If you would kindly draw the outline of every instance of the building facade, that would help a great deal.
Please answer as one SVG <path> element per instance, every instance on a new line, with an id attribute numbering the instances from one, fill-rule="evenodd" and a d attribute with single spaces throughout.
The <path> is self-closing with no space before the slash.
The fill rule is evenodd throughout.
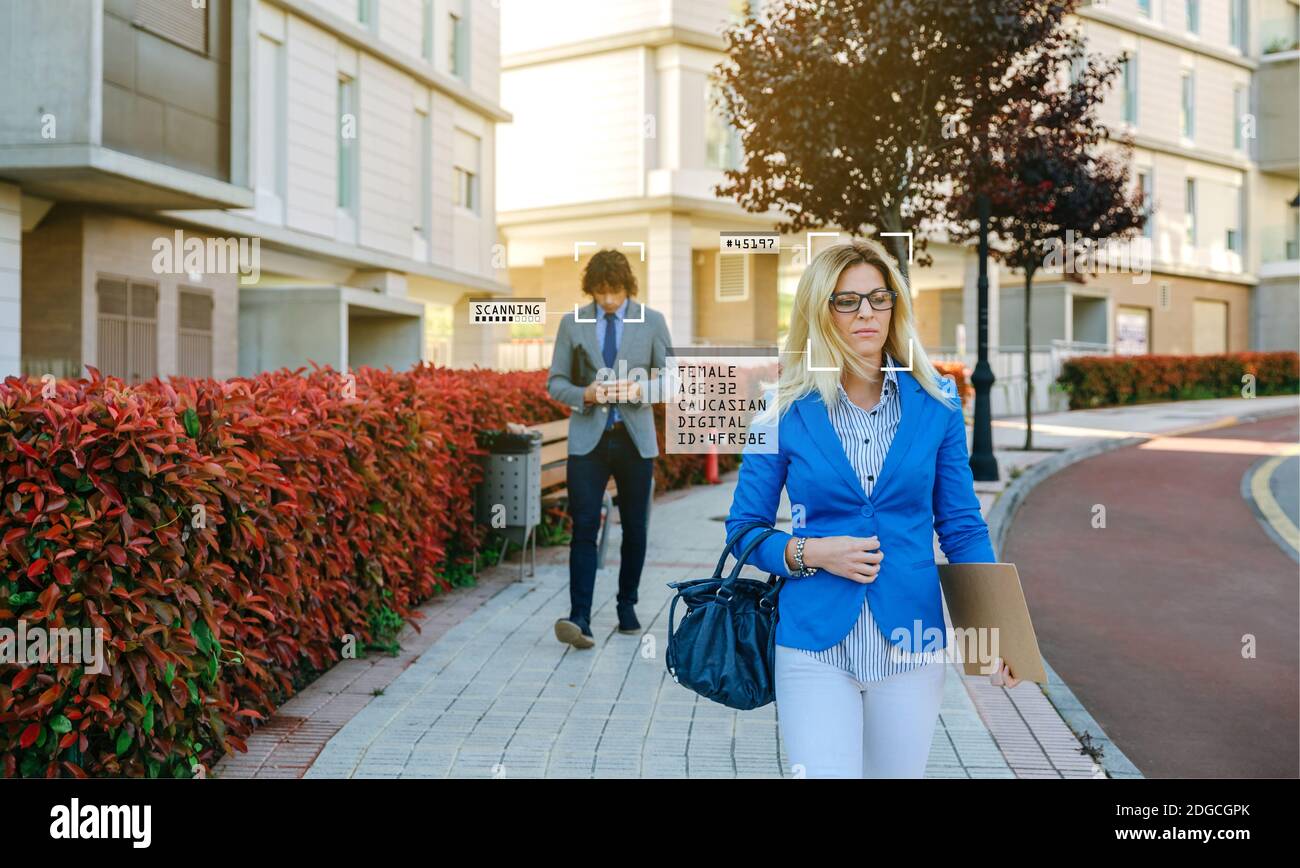
<path id="1" fill-rule="evenodd" d="M 422 359 L 455 364 L 489 364 L 496 348 L 490 329 L 469 327 L 467 298 L 508 294 L 495 233 L 494 125 L 510 120 L 498 103 L 498 18 L 494 4 L 455 0 L 210 0 L 202 5 L 171 0 L 0 0 L 0 42 L 14 48 L 0 62 L 0 324 L 0 371 L 76 376 L 87 364 L 130 380 L 177 374 L 227 376 L 307 364 L 408 366 Z"/>
<path id="2" fill-rule="evenodd" d="M 720 231 L 772 229 L 776 215 L 751 215 L 711 193 L 723 170 L 740 158 L 736 141 L 709 103 L 708 75 L 726 48 L 720 35 L 744 5 L 723 0 L 630 0 L 618 3 L 566 0 L 559 15 L 554 5 L 502 0 L 502 102 L 515 121 L 501 130 L 499 216 L 516 296 L 546 298 L 552 315 L 545 330 L 518 330 L 502 350 L 503 367 L 543 365 L 559 316 L 580 300 L 579 274 L 596 247 L 619 247 L 628 252 L 649 303 L 665 312 L 677 343 L 770 343 L 777 339 L 779 296 L 794 292 L 806 238 L 783 238 L 781 255 L 718 255 Z M 1047 267 L 1036 276 L 1032 299 L 1031 349 L 1037 404 L 1045 410 L 1064 400 L 1049 389 L 1063 359 L 1078 353 L 1194 353 L 1297 348 L 1297 161 L 1296 2 L 1289 0 L 1113 0 L 1084 4 L 1077 19 L 1090 51 L 1130 57 L 1101 112 L 1104 122 L 1135 140 L 1132 181 L 1146 191 L 1153 208 L 1143 237 L 1126 246 L 1132 260 L 1093 268 Z M 941 233 L 929 233 L 933 266 L 911 270 L 921 340 L 933 357 L 975 360 L 976 262 L 971 250 L 943 243 Z M 990 343 L 999 384 L 994 397 L 998 413 L 1024 406 L 1024 276 L 994 265 L 990 277 Z"/>
<path id="3" fill-rule="evenodd" d="M 580 274 L 588 258 L 600 248 L 618 248 L 627 254 L 638 280 L 642 299 L 665 315 L 676 343 L 770 344 L 777 339 L 778 288 L 790 253 L 720 255 L 719 236 L 725 231 L 772 231 L 773 217 L 751 214 L 712 193 L 726 169 L 739 164 L 738 139 L 712 103 L 709 73 L 724 55 L 723 30 L 744 8 L 731 0 L 638 0 L 614 3 L 597 0 L 567 0 L 558 15 L 556 5 L 517 0 L 502 0 L 502 102 L 514 121 L 500 130 L 498 218 L 509 256 L 509 280 L 517 297 L 545 297 L 549 314 L 545 328 L 515 330 L 515 340 L 502 345 L 502 367 L 534 367 L 545 363 L 561 316 L 581 301 Z"/>

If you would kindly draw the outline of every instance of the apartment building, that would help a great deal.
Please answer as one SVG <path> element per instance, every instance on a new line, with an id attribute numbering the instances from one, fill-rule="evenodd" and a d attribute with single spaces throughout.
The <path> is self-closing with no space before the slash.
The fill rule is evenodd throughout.
<path id="1" fill-rule="evenodd" d="M 498 223 L 508 251 L 509 280 L 517 297 L 545 297 L 549 315 L 544 329 L 516 328 L 514 342 L 501 347 L 502 367 L 535 367 L 548 362 L 550 345 L 561 316 L 581 300 L 580 274 L 596 249 L 612 247 L 625 251 L 637 276 L 642 298 L 666 315 L 675 343 L 772 344 L 777 338 L 778 287 L 790 266 L 790 254 L 719 254 L 721 231 L 772 231 L 773 218 L 749 213 L 711 192 L 725 169 L 739 164 L 738 139 L 711 102 L 709 72 L 724 56 L 722 32 L 744 5 L 730 0 L 570 0 L 557 4 L 502 0 L 502 103 L 514 119 L 498 133 Z"/>
<path id="2" fill-rule="evenodd" d="M 229 376 L 315 362 L 341 368 L 363 365 L 405 367 L 422 359 L 455 364 L 491 363 L 496 347 L 490 327 L 470 327 L 466 298 L 508 294 L 497 267 L 493 161 L 495 124 L 510 120 L 498 103 L 498 17 L 492 2 L 440 0 L 0 0 L 0 71 L 0 373 L 76 375 L 88 364 L 130 380 L 175 374 Z"/>

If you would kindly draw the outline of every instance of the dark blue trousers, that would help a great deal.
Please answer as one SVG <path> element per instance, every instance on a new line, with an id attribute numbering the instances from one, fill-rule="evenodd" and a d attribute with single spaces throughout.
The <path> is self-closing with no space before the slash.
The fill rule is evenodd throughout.
<path id="1" fill-rule="evenodd" d="M 605 431 L 597 446 L 586 455 L 569 455 L 566 479 L 573 530 L 570 548 L 570 620 L 589 628 L 596 571 L 598 534 L 603 496 L 611 475 L 616 482 L 618 507 L 622 530 L 621 559 L 617 600 L 619 611 L 629 611 L 635 603 L 646 550 L 647 523 L 653 471 L 653 458 L 642 458 L 628 433 L 620 427 Z"/>

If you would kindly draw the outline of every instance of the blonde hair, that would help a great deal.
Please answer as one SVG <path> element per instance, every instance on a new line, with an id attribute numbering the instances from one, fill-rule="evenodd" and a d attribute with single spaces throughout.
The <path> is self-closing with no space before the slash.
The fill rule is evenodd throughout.
<path id="1" fill-rule="evenodd" d="M 911 343 L 911 374 L 929 394 L 950 407 L 956 406 L 956 400 L 941 390 L 939 375 L 916 337 L 911 294 L 895 262 L 878 242 L 868 239 L 854 239 L 824 248 L 812 260 L 800 278 L 792 308 L 790 325 L 775 401 L 768 406 L 775 409 L 775 419 L 783 414 L 798 400 L 816 390 L 829 409 L 838 402 L 841 370 L 847 370 L 871 382 L 878 382 L 884 373 L 868 363 L 849 346 L 835 326 L 829 301 L 845 269 L 860 264 L 873 265 L 884 275 L 887 287 L 897 293 L 883 350 L 903 365 L 907 365 Z M 810 366 L 834 370 L 809 370 Z"/>

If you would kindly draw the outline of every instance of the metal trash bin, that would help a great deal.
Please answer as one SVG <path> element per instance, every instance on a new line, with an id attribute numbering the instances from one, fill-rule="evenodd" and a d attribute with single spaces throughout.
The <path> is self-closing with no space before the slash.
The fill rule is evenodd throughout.
<path id="1" fill-rule="evenodd" d="M 540 431 L 530 430 L 525 433 L 494 432 L 488 454 L 482 458 L 484 477 L 477 490 L 476 503 L 476 521 L 487 526 L 525 550 L 532 540 L 530 575 L 535 575 L 536 549 L 536 528 L 541 522 L 541 463 L 542 436 Z M 524 555 L 521 551 L 519 578 L 523 577 Z M 498 564 L 504 560 L 508 546 L 503 546 Z"/>

